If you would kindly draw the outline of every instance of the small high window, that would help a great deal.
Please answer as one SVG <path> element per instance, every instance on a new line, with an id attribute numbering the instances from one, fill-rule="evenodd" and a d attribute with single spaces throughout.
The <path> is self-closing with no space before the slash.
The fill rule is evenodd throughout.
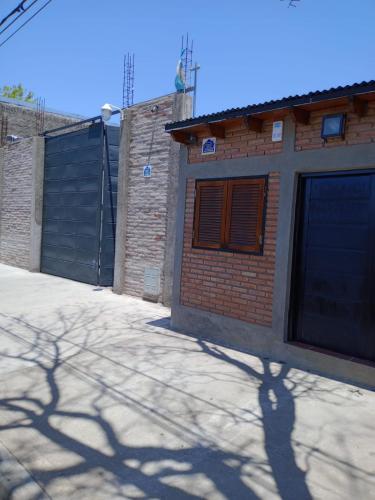
<path id="1" fill-rule="evenodd" d="M 266 177 L 256 178 L 243 178 L 231 180 L 197 180 L 196 185 L 196 195 L 193 242 L 193 247 L 228 250 L 238 252 L 261 253 L 263 242 L 263 225 L 266 184 Z"/>

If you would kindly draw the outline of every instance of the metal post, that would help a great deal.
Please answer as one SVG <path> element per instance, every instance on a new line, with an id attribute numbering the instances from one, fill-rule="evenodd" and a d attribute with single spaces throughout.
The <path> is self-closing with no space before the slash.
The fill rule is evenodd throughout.
<path id="1" fill-rule="evenodd" d="M 196 103 L 197 85 L 197 74 L 200 67 L 196 62 L 194 68 L 191 69 L 192 72 L 194 72 L 193 98 L 193 110 L 192 116 L 194 117 L 196 113 Z"/>

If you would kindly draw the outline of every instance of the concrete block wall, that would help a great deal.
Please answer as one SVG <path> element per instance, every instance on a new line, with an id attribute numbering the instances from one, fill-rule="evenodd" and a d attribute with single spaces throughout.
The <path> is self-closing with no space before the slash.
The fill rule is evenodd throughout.
<path id="1" fill-rule="evenodd" d="M 0 180 L 0 262 L 28 269 L 30 262 L 31 224 L 32 182 L 32 159 L 33 139 L 26 139 L 19 142 L 7 145 L 1 149 Z"/>
<path id="2" fill-rule="evenodd" d="M 29 137 L 37 135 L 37 130 L 36 126 L 37 120 L 37 112 L 34 106 L 26 103 L 22 104 L 16 104 L 0 101 L 0 113 L 7 117 L 8 125 L 7 134 L 22 137 Z M 74 123 L 82 119 L 83 118 L 45 111 L 44 130 L 49 130 Z"/>
<path id="3" fill-rule="evenodd" d="M 44 142 L 42 138 L 34 137 L 6 145 L 0 149 L 0 262 L 6 264 L 35 271 L 39 269 L 40 241 L 41 231 L 42 191 Z"/>
<path id="4" fill-rule="evenodd" d="M 191 116 L 191 97 L 180 94 L 172 94 L 135 105 L 126 110 L 120 149 L 119 182 L 115 277 L 114 291 L 162 302 L 170 304 L 175 235 L 175 219 L 179 155 L 180 146 L 173 142 L 169 134 L 164 131 L 165 123 Z M 157 295 L 148 295 L 144 293 L 144 275 L 146 267 L 160 269 L 160 289 Z M 143 177 L 143 167 L 149 162 L 152 166 L 152 176 L 148 178 Z"/>

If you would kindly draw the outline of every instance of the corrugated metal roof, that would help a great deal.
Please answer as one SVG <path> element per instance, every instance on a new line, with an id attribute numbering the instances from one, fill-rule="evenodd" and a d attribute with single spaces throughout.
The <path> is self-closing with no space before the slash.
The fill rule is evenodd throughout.
<path id="1" fill-rule="evenodd" d="M 272 100 L 261 103 L 249 105 L 244 107 L 233 108 L 218 112 L 204 115 L 180 121 L 169 123 L 165 126 L 165 131 L 170 131 L 187 127 L 203 123 L 208 123 L 228 119 L 269 111 L 295 106 L 353 95 L 375 91 L 375 80 L 371 80 L 344 86 L 340 86 L 320 91 L 313 91 L 306 94 L 291 96 L 276 100 Z"/>

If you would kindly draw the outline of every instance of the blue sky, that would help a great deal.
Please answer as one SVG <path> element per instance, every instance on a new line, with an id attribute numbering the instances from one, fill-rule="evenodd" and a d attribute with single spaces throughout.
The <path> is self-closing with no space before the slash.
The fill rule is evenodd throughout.
<path id="1" fill-rule="evenodd" d="M 375 0 L 301 0 L 296 8 L 287 8 L 287 1 L 273 0 L 191 0 L 187 1 L 165 0 L 54 0 L 47 8 L 0 49 L 0 85 L 20 83 L 46 99 L 47 107 L 88 116 L 96 115 L 104 102 L 122 104 L 122 72 L 123 54 L 128 51 L 135 53 L 135 102 L 173 92 L 176 63 L 179 55 L 182 34 L 188 31 L 194 40 L 195 58 L 200 65 L 197 113 L 201 114 L 325 88 L 375 78 L 374 66 L 375 58 Z M 0 8 L 1 18 L 16 6 L 19 0 L 2 0 Z"/>

